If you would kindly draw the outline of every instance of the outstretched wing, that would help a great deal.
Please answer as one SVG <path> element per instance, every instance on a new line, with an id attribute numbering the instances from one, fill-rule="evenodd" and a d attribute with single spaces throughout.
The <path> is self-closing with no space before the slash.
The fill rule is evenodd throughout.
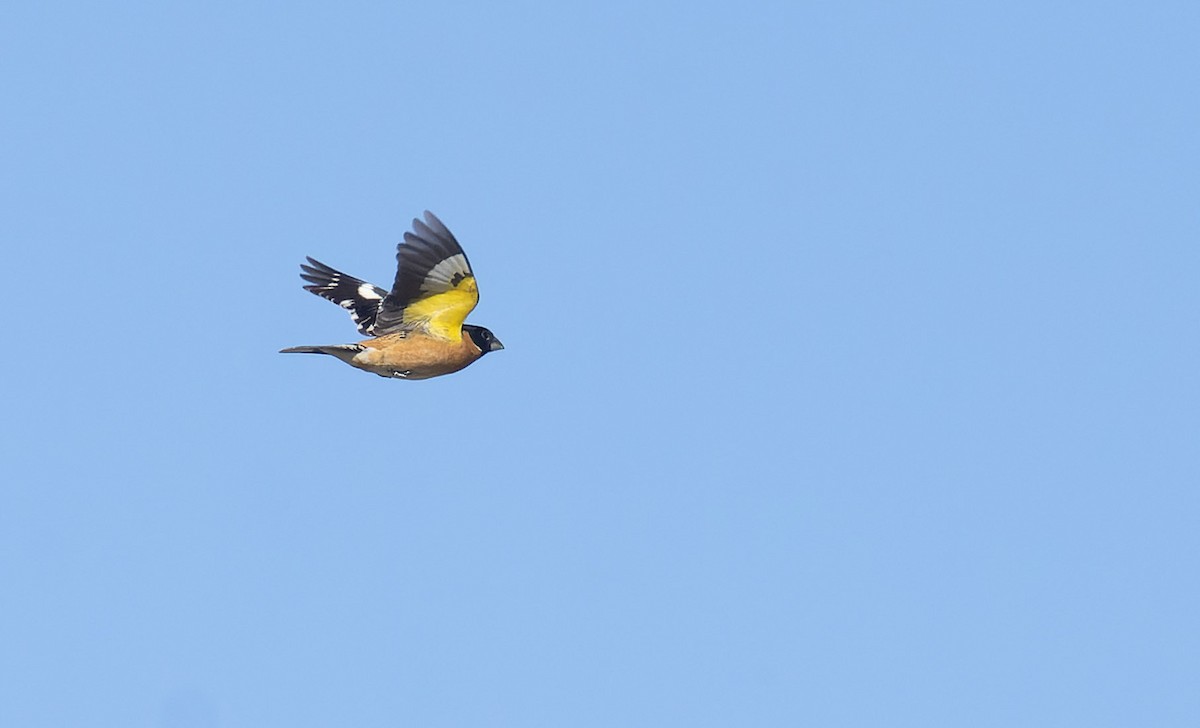
<path id="1" fill-rule="evenodd" d="M 301 277 L 310 284 L 305 289 L 348 310 L 360 333 L 368 336 L 373 335 L 381 305 L 388 294 L 386 290 L 340 272 L 308 256 L 308 264 L 301 264 L 302 272 Z"/>
<path id="2" fill-rule="evenodd" d="M 478 287 L 467 257 L 452 234 L 439 219 L 428 211 L 424 212 L 424 221 L 413 219 L 413 232 L 406 232 L 397 249 L 398 270 L 393 287 L 383 300 L 377 314 L 373 334 L 377 336 L 398 331 L 421 331 L 435 337 L 453 341 L 461 340 L 463 320 L 478 303 Z"/>

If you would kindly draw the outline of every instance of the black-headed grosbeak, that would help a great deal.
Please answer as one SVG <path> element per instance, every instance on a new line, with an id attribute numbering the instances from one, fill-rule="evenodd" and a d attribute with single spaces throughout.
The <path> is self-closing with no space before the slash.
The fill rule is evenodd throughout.
<path id="1" fill-rule="evenodd" d="M 424 221 L 413 219 L 413 232 L 406 232 L 397 249 L 397 272 L 391 292 L 342 273 L 310 257 L 301 266 L 305 289 L 348 310 L 360 333 L 372 337 L 355 344 L 284 348 L 280 353 L 315 353 L 331 355 L 357 368 L 389 378 L 424 379 L 459 371 L 490 352 L 505 348 L 487 328 L 463 323 L 465 318 L 478 304 L 478 287 L 468 259 L 453 235 L 437 217 L 425 210 Z"/>

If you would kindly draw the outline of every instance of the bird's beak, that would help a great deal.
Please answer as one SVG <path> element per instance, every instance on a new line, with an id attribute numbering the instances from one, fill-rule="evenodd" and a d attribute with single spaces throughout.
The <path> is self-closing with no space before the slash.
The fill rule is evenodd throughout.
<path id="1" fill-rule="evenodd" d="M 506 347 L 497 339 L 493 338 L 488 351 L 495 351 L 502 350 Z"/>

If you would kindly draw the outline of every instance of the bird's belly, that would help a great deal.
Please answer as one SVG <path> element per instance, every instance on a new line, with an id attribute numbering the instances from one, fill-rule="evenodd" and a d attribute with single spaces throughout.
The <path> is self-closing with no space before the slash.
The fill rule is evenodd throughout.
<path id="1" fill-rule="evenodd" d="M 451 342 L 409 336 L 386 341 L 380 339 L 361 342 L 365 349 L 354 357 L 351 363 L 357 367 L 384 376 L 411 379 L 424 379 L 459 371 L 477 359 L 479 354 L 472 351 L 464 336 L 462 342 Z"/>

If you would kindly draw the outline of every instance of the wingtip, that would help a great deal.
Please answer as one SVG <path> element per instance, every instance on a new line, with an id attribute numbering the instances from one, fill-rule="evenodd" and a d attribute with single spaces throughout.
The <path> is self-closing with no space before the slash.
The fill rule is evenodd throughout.
<path id="1" fill-rule="evenodd" d="M 322 273 L 329 272 L 335 270 L 329 266 L 310 256 L 305 256 L 307 263 L 300 264 L 302 269 L 306 269 L 310 268 Z"/>
<path id="2" fill-rule="evenodd" d="M 444 223 L 430 210 L 427 209 L 423 211 L 424 223 L 432 229 L 445 228 Z M 417 222 L 415 219 L 413 223 Z"/>

